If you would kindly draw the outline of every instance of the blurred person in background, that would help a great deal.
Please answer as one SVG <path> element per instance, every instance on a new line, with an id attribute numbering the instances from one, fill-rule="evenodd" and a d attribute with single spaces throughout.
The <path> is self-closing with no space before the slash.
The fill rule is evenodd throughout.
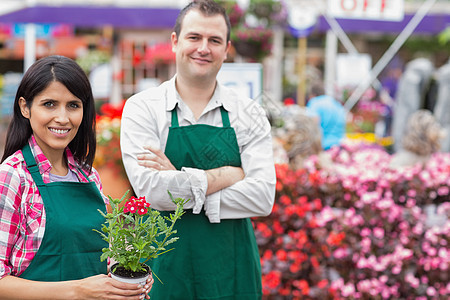
<path id="1" fill-rule="evenodd" d="M 433 153 L 439 152 L 441 145 L 441 141 L 444 136 L 444 132 L 432 113 L 428 110 L 424 109 L 420 109 L 412 114 L 408 120 L 402 140 L 402 148 L 392 156 L 390 163 L 390 168 L 396 168 L 408 166 L 413 166 L 419 163 L 423 164 L 427 162 Z"/>
<path id="2" fill-rule="evenodd" d="M 346 123 L 346 118 L 347 114 L 345 109 L 340 102 L 332 97 L 325 94 L 323 83 L 313 83 L 310 89 L 309 98 L 307 102 L 306 107 L 308 114 L 318 119 L 318 123 L 320 124 L 321 137 L 322 149 L 327 150 L 334 146 L 339 146 L 341 143 L 345 135 Z"/>

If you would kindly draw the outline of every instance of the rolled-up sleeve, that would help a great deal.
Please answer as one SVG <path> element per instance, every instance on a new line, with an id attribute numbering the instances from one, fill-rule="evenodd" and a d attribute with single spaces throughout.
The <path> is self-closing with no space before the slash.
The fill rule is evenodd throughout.
<path id="1" fill-rule="evenodd" d="M 270 124 L 263 109 L 257 103 L 251 102 L 243 102 L 244 104 L 231 121 L 231 126 L 235 128 L 241 155 L 242 167 L 245 174 L 245 178 L 231 186 L 211 195 L 207 196 L 205 204 L 206 215 L 208 216 L 211 222 L 218 222 L 219 219 L 233 219 L 262 216 L 266 216 L 270 214 L 274 203 L 276 178 L 273 157 L 273 150 Z"/>

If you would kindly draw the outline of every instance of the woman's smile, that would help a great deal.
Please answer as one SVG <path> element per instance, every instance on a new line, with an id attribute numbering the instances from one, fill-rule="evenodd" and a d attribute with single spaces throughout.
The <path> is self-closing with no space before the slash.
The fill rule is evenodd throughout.
<path id="1" fill-rule="evenodd" d="M 61 129 L 53 128 L 49 128 L 50 130 L 51 131 L 56 134 L 59 135 L 63 135 L 67 134 L 70 130 L 71 129 Z"/>

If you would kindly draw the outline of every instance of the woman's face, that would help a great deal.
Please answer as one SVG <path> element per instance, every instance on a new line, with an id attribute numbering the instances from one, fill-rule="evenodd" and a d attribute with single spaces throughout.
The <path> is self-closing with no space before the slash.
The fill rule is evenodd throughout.
<path id="1" fill-rule="evenodd" d="M 22 115 L 30 121 L 31 127 L 37 143 L 43 152 L 50 161 L 59 155 L 63 155 L 64 150 L 76 135 L 83 118 L 83 104 L 81 100 L 75 96 L 60 82 L 54 81 L 48 85 L 48 87 L 35 97 L 30 108 L 26 107 L 26 101 L 23 97 L 19 99 L 19 104 L 21 109 Z"/>

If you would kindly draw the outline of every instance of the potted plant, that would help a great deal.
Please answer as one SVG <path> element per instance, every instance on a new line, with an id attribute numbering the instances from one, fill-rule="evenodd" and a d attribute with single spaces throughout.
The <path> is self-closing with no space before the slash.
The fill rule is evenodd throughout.
<path id="1" fill-rule="evenodd" d="M 105 223 L 102 226 L 101 232 L 96 230 L 104 240 L 109 243 L 109 247 L 102 250 L 101 261 L 110 258 L 115 262 L 110 268 L 112 277 L 120 281 L 145 284 L 151 270 L 145 263 L 173 249 L 169 249 L 166 247 L 175 242 L 179 238 L 171 236 L 177 232 L 173 228 L 175 223 L 184 213 L 183 206 L 188 200 L 181 198 L 174 199 L 169 191 L 169 195 L 176 207 L 175 211 L 168 217 L 161 216 L 159 211 L 150 208 L 150 204 L 146 202 L 145 197 L 132 197 L 127 200 L 124 205 L 120 205 L 125 199 L 128 193 L 128 190 L 120 199 L 109 197 L 112 212 L 106 213 L 99 211 L 105 219 Z"/>

